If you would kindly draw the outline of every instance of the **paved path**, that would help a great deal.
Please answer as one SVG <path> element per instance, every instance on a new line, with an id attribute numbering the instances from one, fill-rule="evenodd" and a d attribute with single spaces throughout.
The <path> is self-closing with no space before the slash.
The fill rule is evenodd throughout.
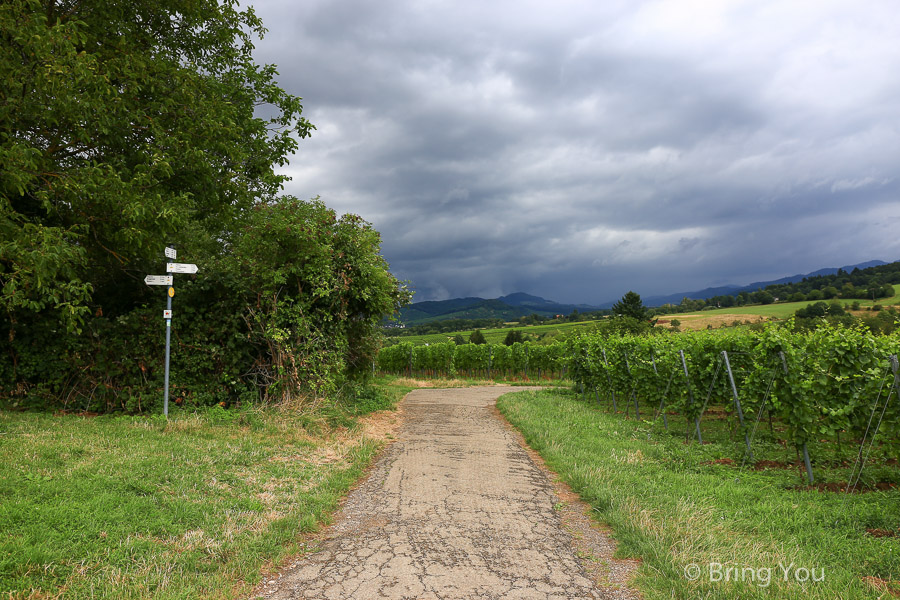
<path id="1" fill-rule="evenodd" d="M 320 551 L 304 558 L 256 596 L 276 600 L 304 598 L 353 599 L 448 599 L 485 598 L 558 599 L 603 597 L 586 576 L 554 508 L 558 500 L 546 475 L 535 465 L 505 425 L 495 416 L 494 401 L 502 394 L 522 388 L 498 387 L 414 390 L 406 399 L 404 424 L 398 439 L 378 462 L 367 481 L 352 492 Z"/>

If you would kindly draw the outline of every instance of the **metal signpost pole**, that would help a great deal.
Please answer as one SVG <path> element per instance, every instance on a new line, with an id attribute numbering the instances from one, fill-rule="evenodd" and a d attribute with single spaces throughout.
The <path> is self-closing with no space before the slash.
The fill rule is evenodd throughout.
<path id="1" fill-rule="evenodd" d="M 169 386 L 170 362 L 171 319 L 172 311 L 172 298 L 174 294 L 174 287 L 169 287 L 167 295 L 167 308 L 164 314 L 166 317 L 166 333 L 165 356 L 164 385 L 164 416 L 168 416 Z"/>
<path id="2" fill-rule="evenodd" d="M 172 310 L 172 299 L 174 295 L 174 278 L 170 274 L 169 279 L 169 286 L 167 289 L 167 307 L 164 316 L 166 323 L 165 367 L 164 372 L 164 417 L 168 417 L 169 384 L 170 368 L 170 352 L 171 332 Z M 177 255 L 175 247 L 170 244 L 165 248 L 164 252 L 167 262 L 176 259 Z M 167 271 L 171 270 L 167 267 Z"/>
<path id="3" fill-rule="evenodd" d="M 165 365 L 164 376 L 164 416 L 168 416 L 170 362 L 171 328 L 172 316 L 172 299 L 175 293 L 173 273 L 195 274 L 199 270 L 196 264 L 167 262 L 167 275 L 147 275 L 144 280 L 145 284 L 151 286 L 167 286 L 167 307 L 163 315 L 166 325 Z M 167 260 L 174 260 L 177 256 L 176 248 L 170 245 L 165 248 L 164 254 Z"/>

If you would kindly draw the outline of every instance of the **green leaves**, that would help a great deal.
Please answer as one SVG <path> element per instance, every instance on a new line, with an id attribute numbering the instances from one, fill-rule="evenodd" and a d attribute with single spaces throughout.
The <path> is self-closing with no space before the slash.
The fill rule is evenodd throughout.
<path id="1" fill-rule="evenodd" d="M 601 334 L 585 335 L 572 338 L 567 349 L 570 373 L 574 380 L 604 393 L 629 394 L 633 388 L 641 398 L 656 404 L 668 379 L 672 381 L 666 405 L 692 419 L 699 416 L 706 396 L 710 396 L 710 406 L 731 407 L 731 391 L 717 361 L 723 349 L 729 352 L 745 412 L 758 411 L 764 400 L 787 427 L 786 437 L 798 447 L 820 435 L 835 435 L 844 430 L 860 436 L 865 431 L 874 408 L 882 409 L 887 395 L 888 356 L 900 352 L 900 338 L 896 336 L 875 336 L 861 328 L 850 329 L 825 326 L 808 333 L 794 333 L 790 324 L 784 327 L 771 327 L 761 331 L 728 331 L 687 333 L 670 336 L 625 336 L 604 338 Z M 895 396 L 885 411 L 885 431 L 900 431 L 900 408 Z M 684 350 L 690 379 L 684 378 L 678 350 Z M 694 403 L 688 402 L 687 387 L 689 383 L 694 395 Z"/>
<path id="2" fill-rule="evenodd" d="M 278 198 L 285 177 L 274 172 L 315 128 L 303 117 L 301 101 L 278 86 L 275 66 L 255 64 L 252 40 L 264 32 L 259 17 L 233 0 L 170 3 L 154 1 L 60 3 L 49 0 L 10 0 L 0 4 L 0 342 L 4 355 L 13 359 L 0 365 L 0 385 L 6 391 L 38 388 L 64 402 L 77 397 L 93 409 L 143 410 L 158 380 L 158 362 L 150 359 L 155 343 L 130 344 L 162 324 L 147 307 L 160 299 L 142 283 L 144 275 L 159 272 L 164 244 L 176 243 L 180 254 L 201 265 L 203 284 L 180 280 L 176 314 L 175 343 L 191 352 L 175 352 L 172 378 L 188 399 L 191 386 L 207 402 L 244 398 L 248 388 L 279 396 L 331 390 L 370 364 L 379 340 L 377 324 L 409 298 L 379 255 L 379 235 L 363 220 L 350 214 L 339 218 L 321 203 Z M 241 383 L 209 391 L 204 382 L 224 380 Z"/>

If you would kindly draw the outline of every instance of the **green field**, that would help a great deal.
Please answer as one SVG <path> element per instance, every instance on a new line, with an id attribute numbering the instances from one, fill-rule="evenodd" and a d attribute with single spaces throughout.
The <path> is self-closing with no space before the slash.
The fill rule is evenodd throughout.
<path id="1" fill-rule="evenodd" d="M 717 598 L 721 599 L 772 598 L 821 599 L 886 598 L 900 591 L 900 488 L 851 495 L 807 489 L 794 453 L 768 441 L 755 442 L 756 457 L 788 461 L 781 467 L 742 462 L 742 444 L 724 420 L 717 425 L 706 419 L 703 445 L 685 442 L 683 421 L 670 417 L 671 431 L 666 431 L 657 423 L 637 422 L 611 414 L 594 401 L 583 401 L 567 390 L 506 395 L 497 403 L 501 411 L 558 474 L 595 509 L 597 518 L 610 527 L 619 544 L 618 554 L 642 560 L 635 583 L 645 598 Z M 883 462 L 868 469 L 865 479 L 871 482 L 898 477 L 896 466 Z M 838 460 L 830 467 L 819 465 L 824 480 L 846 478 L 848 469 Z M 726 581 L 723 573 L 730 567 L 732 576 Z M 845 450 L 848 457 L 856 450 L 852 447 Z"/>
<path id="2" fill-rule="evenodd" d="M 683 314 L 697 314 L 713 316 L 719 314 L 758 315 L 782 319 L 790 317 L 798 310 L 815 302 L 813 301 L 775 303 L 767 305 L 755 305 L 715 309 Z M 871 307 L 874 303 L 883 306 L 900 304 L 900 285 L 894 285 L 895 294 L 893 297 L 880 299 L 875 302 L 871 300 L 849 300 L 845 299 L 839 300 L 841 304 L 848 305 L 858 301 L 861 307 Z M 662 318 L 678 318 L 679 314 L 662 315 Z"/>
<path id="3" fill-rule="evenodd" d="M 543 335 L 549 335 L 553 336 L 569 332 L 578 328 L 589 327 L 595 325 L 597 321 L 585 321 L 581 322 L 526 326 L 514 326 L 501 328 L 485 329 L 481 330 L 488 344 L 501 344 L 512 329 L 517 329 L 523 333 L 536 336 Z M 431 344 L 452 341 L 455 335 L 461 335 L 466 341 L 474 330 L 470 329 L 464 331 L 413 336 L 403 336 L 389 337 L 390 341 L 411 342 L 415 345 Z"/>
<path id="4" fill-rule="evenodd" d="M 775 303 L 767 305 L 755 305 L 707 310 L 689 313 L 676 313 L 658 316 L 663 319 L 681 319 L 697 316 L 705 318 L 715 318 L 722 315 L 736 315 L 759 316 L 767 318 L 785 319 L 793 315 L 796 311 L 809 305 L 811 301 L 788 303 Z M 558 335 L 570 332 L 579 328 L 593 326 L 597 321 L 586 321 L 582 322 L 554 324 L 550 325 L 518 326 L 513 327 L 524 334 L 535 335 Z M 457 333 L 467 341 L 473 330 L 469 329 L 464 331 L 413 336 L 396 336 L 387 338 L 392 341 L 407 341 L 417 345 L 440 343 L 451 341 Z M 895 295 L 891 298 L 880 299 L 873 303 L 871 300 L 858 300 L 862 308 L 871 307 L 874 303 L 882 306 L 900 305 L 900 285 L 894 285 Z M 511 328 L 482 329 L 487 343 L 495 344 L 502 343 Z M 848 305 L 857 300 L 841 300 L 842 304 Z"/>
<path id="5" fill-rule="evenodd" d="M 264 570 L 306 550 L 300 534 L 316 530 L 371 461 L 380 443 L 361 434 L 352 418 L 336 414 L 331 417 L 302 414 L 294 410 L 227 410 L 217 408 L 197 414 L 177 413 L 167 422 L 159 418 L 116 416 L 93 417 L 0 411 L 0 524 L 0 588 L 3 598 L 244 598 Z"/>

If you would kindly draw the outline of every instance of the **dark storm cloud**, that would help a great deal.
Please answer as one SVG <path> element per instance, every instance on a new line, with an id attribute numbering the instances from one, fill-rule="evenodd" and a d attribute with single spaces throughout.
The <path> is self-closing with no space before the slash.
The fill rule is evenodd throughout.
<path id="1" fill-rule="evenodd" d="M 495 296 L 521 290 L 560 301 L 603 302 L 632 289 L 646 295 L 758 280 L 871 259 L 900 260 L 897 166 L 900 158 L 900 30 L 891 1 L 836 0 L 811 4 L 799 1 L 533 2 L 506 3 L 316 0 L 300 3 L 265 0 L 255 6 L 270 32 L 257 46 L 257 59 L 279 65 L 281 85 L 304 98 L 305 114 L 319 127 L 311 140 L 304 140 L 286 173 L 293 177 L 285 191 L 303 197 L 318 195 L 337 210 L 361 214 L 383 233 L 383 250 L 396 275 L 412 282 L 420 300 L 468 295 Z"/>

